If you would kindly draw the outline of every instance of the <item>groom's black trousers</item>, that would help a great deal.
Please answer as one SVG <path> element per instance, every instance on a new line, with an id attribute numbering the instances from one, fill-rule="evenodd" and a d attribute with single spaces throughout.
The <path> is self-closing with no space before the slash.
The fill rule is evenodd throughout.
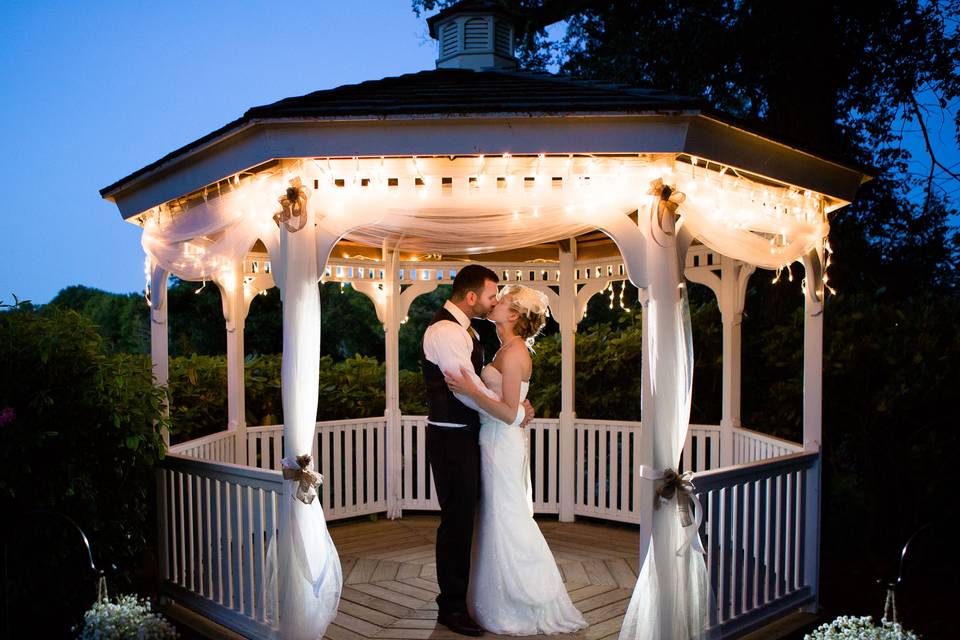
<path id="1" fill-rule="evenodd" d="M 436 551 L 437 574 L 440 592 L 436 599 L 439 611 L 449 613 L 466 612 L 466 599 L 469 576 L 475 513 L 479 496 L 480 474 L 480 454 L 477 429 L 472 427 L 447 428 L 428 425 L 426 429 L 426 446 L 441 511 L 441 522 L 437 532 Z"/>

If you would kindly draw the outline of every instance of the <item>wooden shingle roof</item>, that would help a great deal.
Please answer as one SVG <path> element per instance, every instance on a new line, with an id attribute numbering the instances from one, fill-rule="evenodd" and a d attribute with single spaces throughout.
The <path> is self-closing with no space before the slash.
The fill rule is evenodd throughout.
<path id="1" fill-rule="evenodd" d="M 397 115 L 520 113 L 541 114 L 636 112 L 674 112 L 691 109 L 706 109 L 703 99 L 675 95 L 655 89 L 645 89 L 542 73 L 506 70 L 477 71 L 461 69 L 435 69 L 322 90 L 249 109 L 241 117 L 169 154 L 100 190 L 101 196 L 106 196 L 128 182 L 166 163 L 255 120 L 278 119 L 315 119 L 345 117 L 386 117 Z"/>
<path id="2" fill-rule="evenodd" d="M 706 108 L 706 103 L 702 99 L 675 95 L 659 90 L 638 88 L 535 72 L 500 70 L 478 71 L 463 69 L 436 69 L 338 87 L 287 99 L 248 110 L 243 118 L 269 118 L 306 117 L 444 113 L 534 112 L 539 113 L 649 111 L 672 111 Z"/>

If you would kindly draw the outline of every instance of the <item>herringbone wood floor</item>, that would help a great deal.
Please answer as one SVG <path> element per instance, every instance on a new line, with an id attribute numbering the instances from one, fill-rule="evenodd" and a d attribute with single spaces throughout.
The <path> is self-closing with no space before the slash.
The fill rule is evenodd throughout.
<path id="1" fill-rule="evenodd" d="M 332 640 L 395 639 L 415 639 L 464 640 L 437 623 L 435 597 L 438 591 L 434 551 L 435 534 L 439 519 L 435 516 L 406 516 L 398 521 L 381 520 L 331 524 L 330 529 L 342 562 L 345 583 L 337 617 L 327 630 L 325 638 Z M 554 554 L 573 602 L 591 626 L 570 637 L 594 640 L 616 638 L 635 582 L 638 569 L 638 535 L 635 528 L 578 522 L 569 524 L 544 519 L 538 523 Z M 491 640 L 500 636 L 486 634 Z"/>

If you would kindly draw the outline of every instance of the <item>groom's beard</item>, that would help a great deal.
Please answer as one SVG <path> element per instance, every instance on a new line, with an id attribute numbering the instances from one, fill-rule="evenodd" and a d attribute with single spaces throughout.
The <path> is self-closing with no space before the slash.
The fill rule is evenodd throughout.
<path id="1" fill-rule="evenodd" d="M 474 307 L 472 310 L 473 314 L 472 317 L 486 320 L 488 315 L 492 312 L 492 307 L 491 309 L 483 310 L 482 308 Z"/>

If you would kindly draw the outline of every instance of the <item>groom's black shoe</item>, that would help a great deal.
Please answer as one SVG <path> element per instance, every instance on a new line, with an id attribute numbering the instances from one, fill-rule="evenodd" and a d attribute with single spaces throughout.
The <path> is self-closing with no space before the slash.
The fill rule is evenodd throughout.
<path id="1" fill-rule="evenodd" d="M 466 612 L 449 613 L 445 612 L 439 612 L 437 620 L 438 622 L 458 634 L 475 637 L 483 635 L 484 631 Z"/>

